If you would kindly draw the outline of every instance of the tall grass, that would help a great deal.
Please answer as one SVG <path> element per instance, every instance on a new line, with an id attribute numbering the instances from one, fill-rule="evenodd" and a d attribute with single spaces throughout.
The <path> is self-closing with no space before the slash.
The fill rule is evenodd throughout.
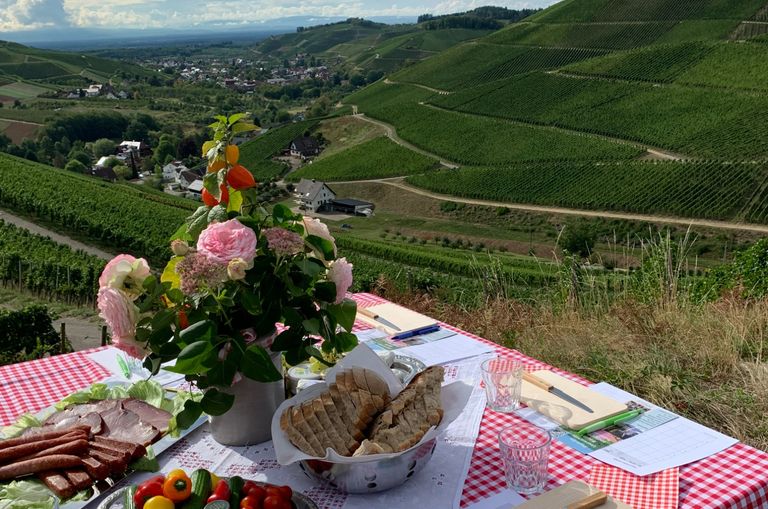
<path id="1" fill-rule="evenodd" d="M 746 300 L 736 291 L 714 301 L 706 301 L 695 291 L 697 267 L 690 251 L 696 240 L 689 234 L 676 241 L 669 234 L 663 233 L 641 243 L 639 252 L 625 253 L 625 247 L 617 245 L 616 255 L 639 259 L 638 269 L 611 273 L 592 268 L 573 256 L 560 256 L 557 283 L 535 299 L 523 301 L 512 298 L 507 291 L 511 283 L 503 273 L 486 264 L 476 267 L 474 277 L 481 280 L 484 293 L 471 306 L 447 303 L 430 293 L 394 290 L 383 277 L 379 282 L 378 291 L 387 297 L 481 336 L 592 380 L 608 382 L 759 448 L 768 450 L 768 300 L 764 298 Z"/>

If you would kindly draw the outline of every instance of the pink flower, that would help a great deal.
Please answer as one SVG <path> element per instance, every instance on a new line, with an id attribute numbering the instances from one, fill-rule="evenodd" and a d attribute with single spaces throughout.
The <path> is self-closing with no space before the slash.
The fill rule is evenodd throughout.
<path id="1" fill-rule="evenodd" d="M 186 295 L 191 295 L 207 288 L 214 288 L 219 286 L 227 280 L 227 264 L 215 261 L 200 253 L 193 252 L 180 261 L 176 266 L 176 271 L 179 276 L 181 281 L 180 286 L 181 291 Z"/>
<path id="2" fill-rule="evenodd" d="M 288 256 L 296 254 L 302 251 L 304 246 L 304 241 L 297 233 L 281 228 L 274 227 L 264 230 L 264 236 L 266 237 L 269 248 L 276 252 L 279 256 Z"/>
<path id="3" fill-rule="evenodd" d="M 254 260 L 257 243 L 256 232 L 240 223 L 236 218 L 220 223 L 212 223 L 200 234 L 197 244 L 197 250 L 211 260 L 220 263 L 225 264 L 236 258 L 240 258 L 249 263 Z"/>
<path id="4" fill-rule="evenodd" d="M 101 318 L 105 320 L 111 332 L 113 344 L 133 357 L 143 358 L 146 353 L 142 345 L 135 340 L 136 325 L 138 318 L 137 307 L 119 290 L 107 287 L 99 290 L 97 302 Z"/>
<path id="5" fill-rule="evenodd" d="M 328 271 L 328 279 L 335 283 L 337 294 L 335 303 L 337 304 L 341 302 L 345 296 L 353 281 L 353 277 L 352 273 L 353 265 L 347 262 L 346 258 L 341 258 L 331 262 Z"/>
<path id="6" fill-rule="evenodd" d="M 336 252 L 335 238 L 331 235 L 327 226 L 316 218 L 303 217 L 303 222 L 306 234 L 307 235 L 313 235 L 328 240 L 333 244 L 335 256 Z"/>
<path id="7" fill-rule="evenodd" d="M 111 288 L 124 291 L 131 300 L 136 300 L 143 292 L 143 282 L 150 274 L 150 269 L 146 260 L 142 258 L 138 259 L 130 255 L 125 254 L 121 254 L 109 261 L 105 267 L 99 279 L 99 284 L 100 288 Z"/>

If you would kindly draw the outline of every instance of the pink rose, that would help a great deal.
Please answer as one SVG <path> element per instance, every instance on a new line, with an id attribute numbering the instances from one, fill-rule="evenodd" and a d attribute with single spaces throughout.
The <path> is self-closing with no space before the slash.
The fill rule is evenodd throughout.
<path id="1" fill-rule="evenodd" d="M 142 345 L 135 340 L 136 325 L 138 317 L 137 308 L 122 292 L 116 289 L 107 287 L 99 290 L 97 301 L 100 317 L 105 320 L 111 332 L 113 344 L 133 357 L 143 358 L 146 353 Z"/>
<path id="2" fill-rule="evenodd" d="M 150 274 L 150 269 L 146 260 L 142 258 L 138 259 L 130 255 L 125 254 L 121 254 L 109 261 L 105 267 L 99 279 L 99 284 L 100 288 L 111 288 L 124 291 L 131 300 L 136 300 L 143 292 L 143 285 L 144 281 Z"/>
<path id="3" fill-rule="evenodd" d="M 255 232 L 234 219 L 220 223 L 212 223 L 200 234 L 197 244 L 197 251 L 211 260 L 225 265 L 230 261 L 236 258 L 240 258 L 250 264 L 255 256 L 257 241 Z"/>
<path id="4" fill-rule="evenodd" d="M 335 240 L 329 231 L 328 227 L 318 219 L 314 218 L 303 217 L 303 221 L 306 235 L 313 235 L 330 241 L 333 245 L 335 255 L 337 251 L 336 249 Z"/>
<path id="5" fill-rule="evenodd" d="M 346 258 L 341 258 L 331 262 L 328 271 L 328 279 L 335 283 L 337 294 L 335 303 L 337 304 L 341 302 L 345 296 L 353 281 L 353 277 L 352 273 L 353 265 L 347 262 Z"/>

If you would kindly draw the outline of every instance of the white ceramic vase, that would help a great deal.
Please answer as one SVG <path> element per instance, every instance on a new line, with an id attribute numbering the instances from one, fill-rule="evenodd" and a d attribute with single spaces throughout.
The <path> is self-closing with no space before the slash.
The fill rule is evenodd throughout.
<path id="1" fill-rule="evenodd" d="M 210 416 L 210 430 L 213 437 L 217 442 L 224 445 L 241 446 L 257 444 L 271 440 L 271 423 L 273 415 L 285 398 L 285 388 L 283 380 L 267 383 L 258 382 L 245 377 L 229 388 L 218 390 L 235 395 L 233 407 L 222 416 Z M 270 352 L 272 362 L 281 374 L 283 374 L 281 353 Z M 258 340 L 269 351 L 269 347 L 276 334 L 266 338 L 262 338 Z"/>

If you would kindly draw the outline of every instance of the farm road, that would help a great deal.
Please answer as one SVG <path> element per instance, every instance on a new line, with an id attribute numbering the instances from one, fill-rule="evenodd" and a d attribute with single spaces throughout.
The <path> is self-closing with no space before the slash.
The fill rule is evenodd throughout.
<path id="1" fill-rule="evenodd" d="M 405 183 L 402 177 L 352 181 L 339 181 L 340 184 L 375 183 L 393 186 L 408 192 L 439 200 L 493 207 L 504 207 L 516 210 L 543 213 L 616 219 L 689 226 L 746 231 L 768 234 L 768 225 L 711 220 L 639 214 L 619 212 L 590 210 L 524 204 L 464 198 L 431 192 L 411 186 Z"/>

